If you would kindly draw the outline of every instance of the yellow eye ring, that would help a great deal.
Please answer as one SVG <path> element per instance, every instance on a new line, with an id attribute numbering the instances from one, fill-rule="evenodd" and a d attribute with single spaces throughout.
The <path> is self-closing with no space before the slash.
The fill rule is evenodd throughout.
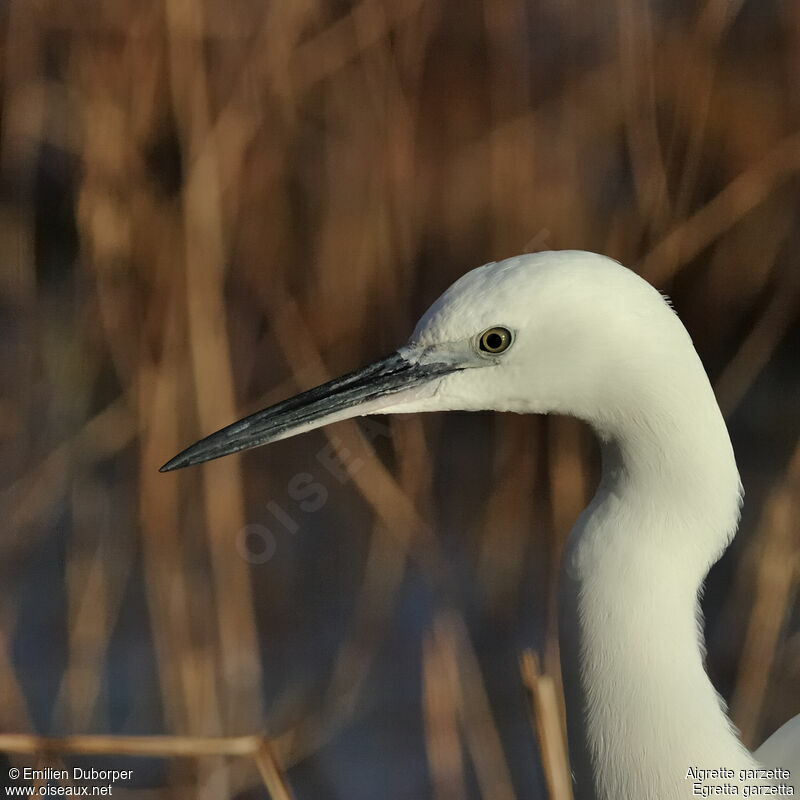
<path id="1" fill-rule="evenodd" d="M 482 352 L 494 355 L 499 354 L 508 349 L 512 342 L 512 335 L 511 331 L 504 327 L 497 326 L 487 330 L 480 335 L 478 341 L 479 348 Z"/>

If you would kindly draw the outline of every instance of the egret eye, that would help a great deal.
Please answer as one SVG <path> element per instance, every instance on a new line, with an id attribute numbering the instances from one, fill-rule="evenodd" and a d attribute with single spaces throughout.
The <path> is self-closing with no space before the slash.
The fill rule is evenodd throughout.
<path id="1" fill-rule="evenodd" d="M 480 350 L 486 353 L 493 354 L 498 354 L 503 352 L 508 349 L 512 342 L 512 334 L 507 328 L 501 327 L 494 327 L 487 330 L 480 335 L 478 342 Z"/>

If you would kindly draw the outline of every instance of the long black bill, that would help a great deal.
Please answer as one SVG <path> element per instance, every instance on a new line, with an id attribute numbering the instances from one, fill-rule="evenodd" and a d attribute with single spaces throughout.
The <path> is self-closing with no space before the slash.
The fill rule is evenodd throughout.
<path id="1" fill-rule="evenodd" d="M 242 419 L 193 444 L 162 466 L 159 471 L 165 472 L 204 462 L 290 436 L 295 432 L 325 425 L 325 421 L 334 421 L 358 414 L 357 407 L 365 406 L 364 413 L 369 413 L 368 404 L 372 401 L 422 384 L 433 378 L 458 369 L 457 365 L 442 363 L 418 363 L 407 360 L 401 353 L 396 352 L 364 368 L 328 382 Z M 342 415 L 338 413 L 349 409 L 354 410 L 352 414 Z"/>

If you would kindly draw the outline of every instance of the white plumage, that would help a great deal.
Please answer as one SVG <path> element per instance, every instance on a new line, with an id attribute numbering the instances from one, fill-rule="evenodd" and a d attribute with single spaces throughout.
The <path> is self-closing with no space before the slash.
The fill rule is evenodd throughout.
<path id="1" fill-rule="evenodd" d="M 664 298 L 640 277 L 610 259 L 586 252 L 566 251 L 525 255 L 476 268 L 452 285 L 422 318 L 407 345 L 387 360 L 240 421 L 190 448 L 164 467 L 170 470 L 357 415 L 458 409 L 568 414 L 589 422 L 602 443 L 602 479 L 596 494 L 570 534 L 563 561 L 560 588 L 560 631 L 570 754 L 577 800 L 672 800 L 696 796 L 689 770 L 734 769 L 736 779 L 704 779 L 704 787 L 738 784 L 740 771 L 767 765 L 790 769 L 800 791 L 800 716 L 786 724 L 753 756 L 742 746 L 705 671 L 698 594 L 705 576 L 732 539 L 738 523 L 741 487 L 729 436 L 705 372 L 687 332 Z"/>

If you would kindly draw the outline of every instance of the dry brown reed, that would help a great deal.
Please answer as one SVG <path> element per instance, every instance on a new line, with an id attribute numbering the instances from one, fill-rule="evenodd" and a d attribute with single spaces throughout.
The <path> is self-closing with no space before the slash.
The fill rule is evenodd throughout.
<path id="1" fill-rule="evenodd" d="M 555 583 L 565 537 L 597 481 L 597 458 L 587 431 L 573 420 L 508 418 L 397 419 L 378 436 L 352 422 L 251 457 L 234 457 L 182 474 L 160 475 L 156 468 L 185 444 L 254 408 L 316 383 L 398 346 L 428 302 L 467 268 L 524 250 L 570 247 L 602 251 L 635 268 L 671 295 L 709 368 L 731 429 L 752 510 L 709 590 L 710 666 L 748 743 L 799 711 L 797 479 L 798 251 L 800 5 L 776 3 L 763 13 L 740 1 L 685 4 L 397 0 L 259 2 L 208 0 L 9 0 L 2 9 L 0 160 L 0 348 L 0 504 L 6 523 L 0 545 L 5 590 L 0 601 L 0 747 L 15 765 L 70 763 L 75 754 L 169 758 L 168 768 L 130 793 L 155 797 L 234 797 L 253 790 L 278 798 L 299 797 L 349 796 L 340 781 L 364 766 L 340 741 L 365 731 L 378 760 L 387 736 L 409 761 L 406 789 L 364 784 L 363 796 L 536 797 L 540 791 L 524 762 L 538 757 L 533 735 L 518 748 L 507 747 L 516 717 L 496 697 L 516 668 L 516 653 L 534 643 L 543 666 L 523 656 L 523 680 L 531 691 L 548 790 L 553 799 L 570 796 L 563 746 Z M 298 473 L 324 484 L 328 502 L 308 513 L 286 491 Z M 263 563 L 242 537 L 248 526 L 273 538 L 275 554 Z M 414 710 L 415 724 L 392 712 L 393 702 Z M 410 674 L 420 692 L 397 699 Z"/>
<path id="2" fill-rule="evenodd" d="M 527 650 L 522 653 L 520 661 L 522 677 L 530 694 L 531 704 L 531 714 L 540 749 L 542 764 L 550 800 L 572 800 L 572 784 L 567 751 L 566 733 L 562 717 L 562 705 L 556 683 L 551 676 L 542 673 L 538 656 L 532 650 Z"/>

